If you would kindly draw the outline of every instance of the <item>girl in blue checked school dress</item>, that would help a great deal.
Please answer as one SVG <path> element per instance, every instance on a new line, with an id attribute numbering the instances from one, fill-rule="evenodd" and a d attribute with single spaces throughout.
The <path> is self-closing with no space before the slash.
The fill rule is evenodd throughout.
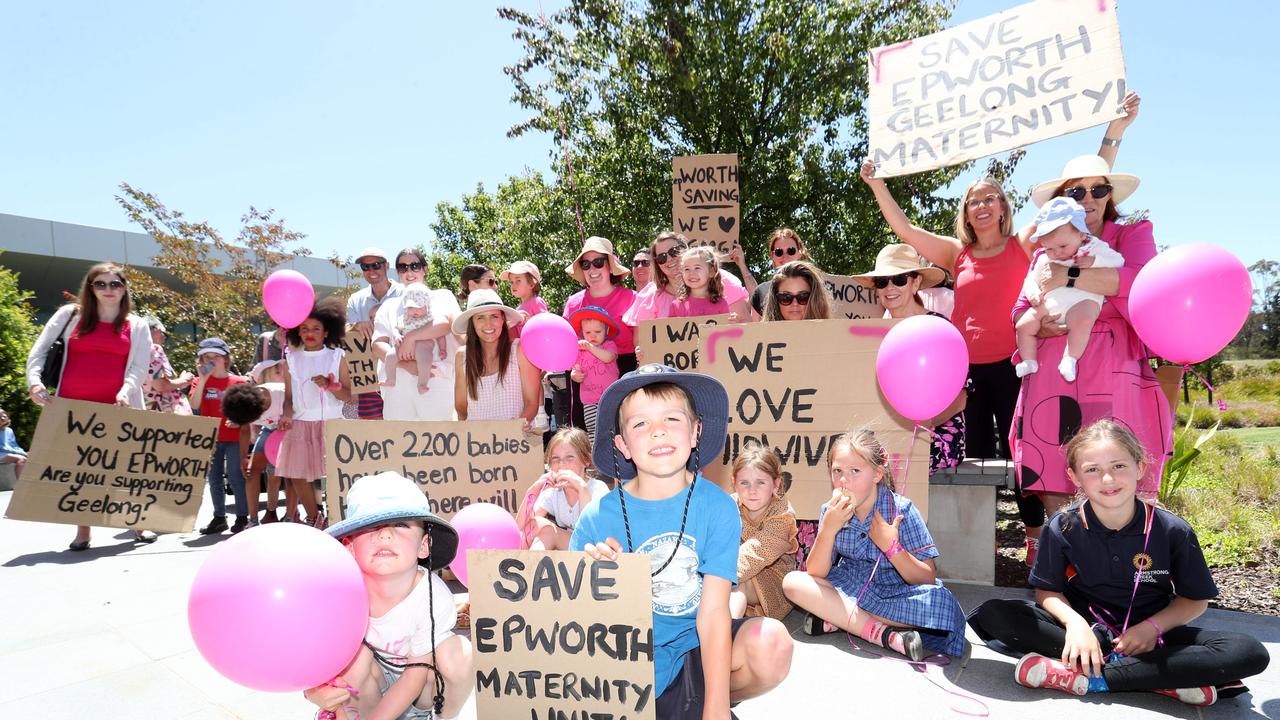
<path id="1" fill-rule="evenodd" d="M 939 554 L 919 512 L 907 498 L 892 492 L 888 453 L 872 431 L 862 430 L 842 435 L 832 443 L 827 459 L 833 487 L 832 499 L 822 507 L 816 539 L 805 572 L 791 572 L 784 579 L 784 593 L 793 602 L 810 613 L 804 629 L 811 635 L 840 629 L 918 661 L 935 652 L 958 656 L 963 652 L 965 617 L 955 597 L 937 580 L 935 559 Z"/>

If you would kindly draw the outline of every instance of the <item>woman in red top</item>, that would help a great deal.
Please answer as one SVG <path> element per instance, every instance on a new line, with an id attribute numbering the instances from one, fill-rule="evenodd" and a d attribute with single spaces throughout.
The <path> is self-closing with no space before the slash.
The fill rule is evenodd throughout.
<path id="1" fill-rule="evenodd" d="M 44 363 L 51 346 L 60 337 L 66 338 L 61 380 L 56 391 L 59 397 L 118 405 L 140 409 L 144 408 L 143 385 L 148 373 L 152 344 L 149 325 L 132 312 L 125 268 L 111 263 L 102 263 L 92 267 L 85 276 L 77 303 L 64 306 L 54 313 L 30 351 L 27 363 L 27 377 L 30 395 L 34 403 L 43 406 L 52 399 L 42 377 Z M 70 545 L 70 551 L 88 550 L 90 540 L 90 527 L 78 526 L 74 541 Z M 134 539 L 140 542 L 152 543 L 157 537 L 150 531 L 134 530 Z"/>

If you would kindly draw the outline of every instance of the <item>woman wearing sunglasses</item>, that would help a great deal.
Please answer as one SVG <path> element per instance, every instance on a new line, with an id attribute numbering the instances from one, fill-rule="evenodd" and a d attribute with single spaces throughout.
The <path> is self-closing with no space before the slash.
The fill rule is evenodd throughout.
<path id="1" fill-rule="evenodd" d="M 574 260 L 564 271 L 585 288 L 566 299 L 562 316 L 568 319 L 583 306 L 594 306 L 602 308 L 612 317 L 621 317 L 635 302 L 636 292 L 621 285 L 629 271 L 617 260 L 612 242 L 602 237 L 592 236 L 587 239 Z M 614 341 L 619 349 L 616 361 L 620 373 L 624 374 L 637 367 L 633 334 L 634 325 L 622 324 Z M 573 413 L 572 425 L 585 429 L 585 420 L 580 400 L 578 383 L 570 381 L 571 405 Z"/>
<path id="2" fill-rule="evenodd" d="M 784 227 L 776 230 L 769 236 L 768 247 L 769 259 L 775 271 L 790 262 L 799 261 L 812 262 L 803 241 L 794 229 Z M 770 282 L 766 280 L 757 286 L 751 295 L 750 304 L 757 317 L 764 317 L 766 307 L 771 291 Z"/>
<path id="3" fill-rule="evenodd" d="M 1123 256 L 1125 263 L 1120 268 L 1047 266 L 1037 277 L 1041 295 L 1059 287 L 1072 287 L 1106 296 L 1089 338 L 1088 347 L 1078 361 L 1076 382 L 1068 383 L 1056 372 L 1039 372 L 1023 378 L 1014 425 L 1012 445 L 1021 488 L 1039 494 L 1050 514 L 1068 501 L 1075 487 L 1067 475 L 1064 447 L 1077 429 L 1101 418 L 1115 418 L 1132 430 L 1153 459 L 1138 486 L 1138 493 L 1151 498 L 1157 493 L 1164 460 L 1170 451 L 1172 413 L 1147 358 L 1147 351 L 1128 321 L 1127 292 L 1140 269 L 1157 254 L 1150 221 L 1121 224 L 1117 207 L 1139 187 L 1138 176 L 1112 172 L 1105 158 L 1087 154 L 1070 160 L 1058 177 L 1037 185 L 1031 199 L 1039 207 L 1055 197 L 1070 197 L 1084 208 L 1087 231 Z M 1043 324 L 1037 350 L 1042 367 L 1057 367 L 1067 346 L 1061 320 Z M 1024 294 L 1012 310 L 1015 319 L 1031 307 Z"/>
<path id="4" fill-rule="evenodd" d="M 77 302 L 58 309 L 46 325 L 30 351 L 25 369 L 31 400 L 42 407 L 52 399 L 43 374 L 46 357 L 56 340 L 63 338 L 64 348 L 60 382 L 56 381 L 58 397 L 144 409 L 143 385 L 148 376 L 152 347 L 151 330 L 147 322 L 133 313 L 125 269 L 113 263 L 102 263 L 91 267 L 84 279 Z M 90 527 L 80 525 L 69 550 L 82 552 L 90 547 Z M 133 539 L 140 542 L 153 542 L 157 537 L 150 531 L 134 530 Z"/>
<path id="5" fill-rule="evenodd" d="M 460 280 L 459 284 L 460 290 L 458 297 L 460 304 L 465 304 L 471 292 L 481 288 L 488 289 L 496 291 L 499 283 L 498 278 L 492 270 L 483 264 L 472 264 L 464 267 L 460 272 Z"/>
<path id="6" fill-rule="evenodd" d="M 637 293 L 633 305 L 621 315 L 623 324 L 633 328 L 642 320 L 660 319 L 671 317 L 671 308 L 683 286 L 680 256 L 690 245 L 688 239 L 682 234 L 670 230 L 659 233 L 650 247 L 649 253 L 653 261 L 653 281 Z M 720 276 L 723 286 L 724 298 L 730 307 L 730 311 L 744 320 L 750 317 L 749 293 L 740 280 L 731 273 L 720 270 Z M 740 246 L 735 245 L 734 250 L 720 259 L 735 262 L 746 277 L 748 275 Z"/>
<path id="7" fill-rule="evenodd" d="M 403 326 L 404 296 L 399 295 L 385 299 L 374 316 L 373 352 L 380 362 L 379 373 L 386 375 L 385 358 L 392 353 L 396 356 L 394 385 L 382 387 L 383 417 L 388 420 L 452 420 L 454 416 L 453 390 L 454 380 L 454 365 L 451 359 L 460 345 L 450 329 L 451 321 L 462 313 L 454 295 L 447 290 L 437 289 L 430 292 L 430 312 L 434 322 L 401 335 L 397 328 Z M 433 363 L 426 393 L 418 392 L 416 347 L 419 340 L 436 340 L 446 343 L 446 359 Z M 394 263 L 400 284 L 405 285 L 423 282 L 427 268 L 425 257 L 416 249 L 406 248 L 397 255 Z"/>
<path id="8" fill-rule="evenodd" d="M 638 292 L 648 286 L 652 279 L 652 257 L 648 246 L 640 249 L 635 253 L 631 262 L 631 273 L 635 288 Z"/>
<path id="9" fill-rule="evenodd" d="M 924 265 L 914 249 L 904 244 L 891 244 L 882 249 L 871 272 L 855 276 L 855 281 L 864 286 L 874 288 L 877 300 L 885 308 L 887 317 L 898 319 L 927 314 L 946 319 L 945 315 L 927 309 L 921 291 L 938 286 L 945 280 L 945 272 L 938 268 Z M 955 467 L 963 460 L 966 452 L 964 410 L 968 395 L 963 389 L 952 404 L 936 417 L 923 424 L 933 429 L 929 472 L 931 476 L 940 469 Z"/>
<path id="10" fill-rule="evenodd" d="M 831 319 L 831 302 L 830 294 L 821 280 L 820 272 L 812 263 L 805 261 L 793 261 L 779 266 L 769 281 L 761 286 L 770 288 L 762 317 L 766 321 Z"/>

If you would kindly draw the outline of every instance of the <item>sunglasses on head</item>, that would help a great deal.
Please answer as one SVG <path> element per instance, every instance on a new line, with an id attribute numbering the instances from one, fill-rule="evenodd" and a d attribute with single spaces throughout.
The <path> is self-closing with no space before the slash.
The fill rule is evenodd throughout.
<path id="1" fill-rule="evenodd" d="M 426 266 L 427 263 L 415 261 L 408 263 L 396 263 L 396 270 L 401 273 L 411 271 L 415 272 L 423 270 Z"/>
<path id="2" fill-rule="evenodd" d="M 649 267 L 651 261 L 648 259 L 637 258 L 632 261 L 632 268 L 641 267 Z"/>
<path id="3" fill-rule="evenodd" d="M 807 306 L 812 294 L 811 291 L 803 291 L 798 293 L 782 292 L 776 292 L 775 295 L 780 305 L 788 306 L 797 301 L 801 306 Z"/>
<path id="4" fill-rule="evenodd" d="M 386 264 L 384 261 L 375 261 L 366 263 L 364 262 L 359 263 L 359 266 L 362 271 L 379 270 L 383 268 Z"/>
<path id="5" fill-rule="evenodd" d="M 105 290 L 109 288 L 114 290 L 123 288 L 125 285 L 122 281 L 118 280 L 103 281 L 101 280 L 94 280 L 91 284 L 94 289 L 99 290 Z"/>
<path id="6" fill-rule="evenodd" d="M 664 252 L 660 252 L 655 254 L 654 258 L 658 265 L 663 265 L 667 264 L 668 260 L 676 258 L 688 248 L 683 245 L 677 245 Z"/>
<path id="7" fill-rule="evenodd" d="M 1078 202 L 1083 200 L 1087 194 L 1092 196 L 1095 199 L 1102 199 L 1108 196 L 1114 187 L 1110 184 L 1100 184 L 1087 189 L 1082 186 L 1074 186 L 1063 190 L 1062 194 Z"/>
<path id="8" fill-rule="evenodd" d="M 773 255 L 776 257 L 782 257 L 785 255 L 794 256 L 798 253 L 798 248 L 793 246 L 785 249 L 779 248 L 773 248 Z"/>
<path id="9" fill-rule="evenodd" d="M 592 268 L 599 269 L 604 268 L 608 263 L 608 258 L 603 256 L 592 259 L 588 259 L 584 258 L 579 260 L 578 264 L 581 269 L 585 271 Z"/>
<path id="10" fill-rule="evenodd" d="M 897 287 L 903 287 L 907 285 L 910 279 L 918 275 L 912 271 L 908 273 L 891 276 L 882 276 L 873 278 L 873 284 L 876 289 L 886 289 L 890 283 Z"/>

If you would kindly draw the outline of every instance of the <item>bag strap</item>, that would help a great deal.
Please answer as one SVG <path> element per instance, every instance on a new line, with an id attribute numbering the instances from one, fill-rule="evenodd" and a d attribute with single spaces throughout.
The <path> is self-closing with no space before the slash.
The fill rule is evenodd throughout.
<path id="1" fill-rule="evenodd" d="M 69 329 L 75 322 L 78 316 L 78 307 L 71 312 L 71 313 L 67 320 L 64 324 L 57 339 L 65 341 L 66 336 Z"/>

